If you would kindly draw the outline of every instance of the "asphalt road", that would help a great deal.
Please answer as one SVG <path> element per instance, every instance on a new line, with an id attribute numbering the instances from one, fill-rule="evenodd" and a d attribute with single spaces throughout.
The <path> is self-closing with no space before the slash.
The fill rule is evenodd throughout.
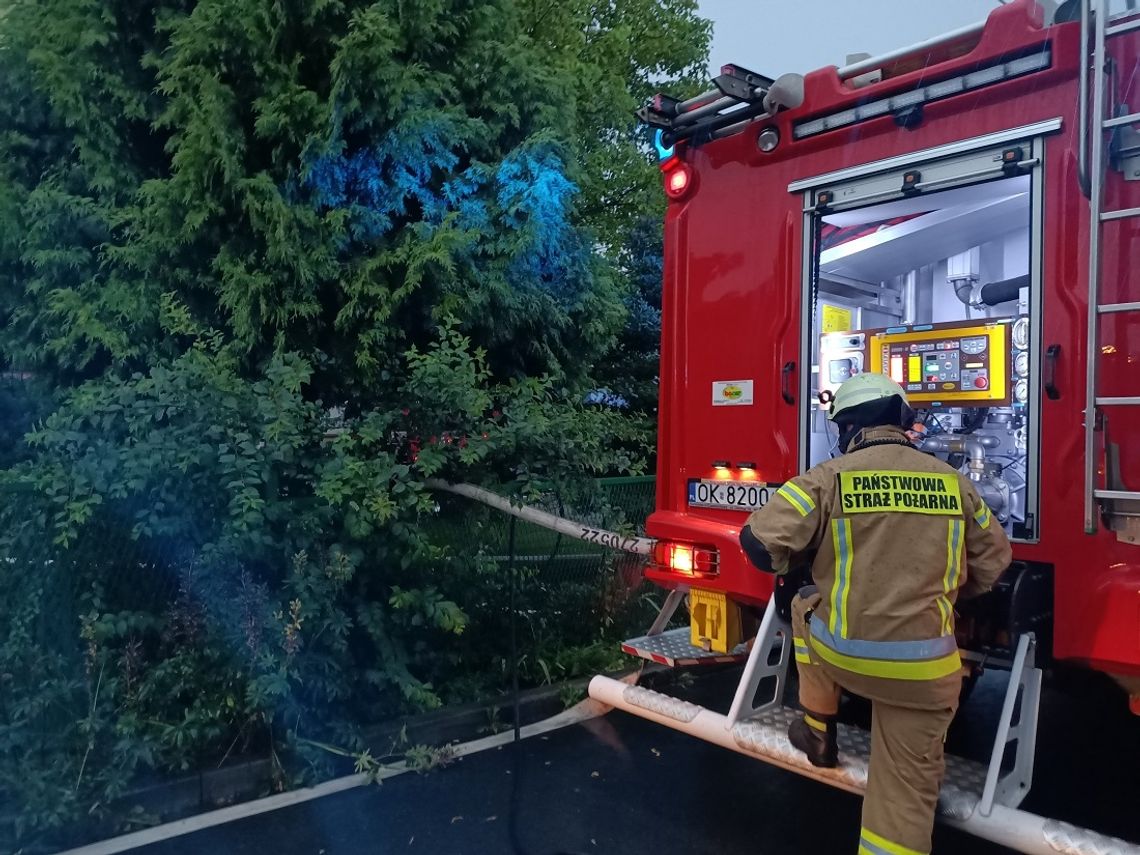
<path id="1" fill-rule="evenodd" d="M 405 774 L 376 787 L 357 789 L 136 850 L 141 855 L 186 855 L 204 853 L 299 855 L 362 855 L 366 853 L 429 853 L 441 855 L 578 855 L 582 853 L 619 853 L 623 855 L 834 855 L 856 851 L 859 823 L 860 799 L 619 712 L 602 718 L 468 757 L 429 775 Z M 1035 787 L 1023 807 L 1140 842 L 1140 722 L 1118 704 L 1092 712 L 1090 706 L 1103 700 L 1099 691 L 1084 690 L 1077 696 L 1048 693 L 1042 716 Z M 976 757 L 986 753 L 1004 689 L 1002 673 L 986 676 L 951 734 L 950 748 Z M 1011 850 L 936 826 L 934 852 L 994 855 Z M 724 692 L 716 679 L 699 687 L 702 694 Z"/>

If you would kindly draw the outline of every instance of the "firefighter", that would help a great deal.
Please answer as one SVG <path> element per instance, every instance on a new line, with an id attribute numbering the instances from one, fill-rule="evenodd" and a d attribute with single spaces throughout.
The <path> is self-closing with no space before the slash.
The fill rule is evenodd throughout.
<path id="1" fill-rule="evenodd" d="M 789 740 L 817 767 L 837 766 L 836 718 L 842 689 L 872 701 L 871 755 L 859 855 L 929 853 L 934 815 L 944 769 L 943 742 L 959 701 L 963 672 L 955 637 L 955 600 L 986 592 L 1010 563 L 1011 547 L 1003 530 L 968 479 L 943 462 L 916 449 L 906 436 L 915 419 L 902 387 L 881 374 L 867 373 L 847 380 L 832 398 L 827 418 L 838 426 L 840 455 L 783 484 L 769 504 L 751 515 L 740 535 L 742 549 L 760 570 L 780 574 L 807 557 L 814 585 L 804 586 L 792 601 L 793 640 L 803 716 L 789 727 Z"/>

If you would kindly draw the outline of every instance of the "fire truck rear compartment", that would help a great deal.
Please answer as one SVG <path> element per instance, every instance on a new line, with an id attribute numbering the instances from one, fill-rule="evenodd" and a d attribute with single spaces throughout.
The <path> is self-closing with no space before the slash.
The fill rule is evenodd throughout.
<path id="1" fill-rule="evenodd" d="M 807 276 L 805 318 L 810 318 L 811 388 L 804 401 L 809 467 L 838 454 L 838 430 L 825 417 L 830 396 L 845 379 L 862 372 L 881 371 L 904 386 L 918 415 L 915 434 L 918 444 L 968 476 L 1012 538 L 1034 539 L 1037 471 L 1034 381 L 1038 367 L 1034 346 L 1033 208 L 1031 175 L 1026 174 L 938 191 L 901 195 L 886 202 L 838 210 L 822 207 L 807 220 L 813 249 Z"/>

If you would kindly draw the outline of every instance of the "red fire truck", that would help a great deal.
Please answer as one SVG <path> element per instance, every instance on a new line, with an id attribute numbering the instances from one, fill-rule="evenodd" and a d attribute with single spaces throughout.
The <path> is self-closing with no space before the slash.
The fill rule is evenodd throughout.
<path id="1" fill-rule="evenodd" d="M 1111 674 L 1140 714 L 1140 273 L 1140 47 L 1140 12 L 1128 4 L 1011 0 L 981 23 L 879 57 L 853 57 L 846 66 L 772 79 L 737 66 L 724 66 L 713 90 L 685 101 L 659 95 L 638 114 L 654 130 L 669 207 L 666 215 L 657 503 L 646 529 L 656 543 L 647 577 L 669 591 L 665 608 L 646 636 L 626 642 L 626 651 L 672 666 L 747 660 L 728 715 L 634 686 L 596 677 L 590 694 L 606 703 L 855 792 L 865 785 L 865 744 L 854 730 L 844 730 L 841 770 L 815 771 L 786 743 L 783 698 L 789 633 L 769 576 L 754 571 L 737 545 L 746 514 L 770 500 L 781 482 L 838 452 L 822 406 L 842 380 L 863 371 L 883 371 L 903 385 L 919 415 L 915 442 L 969 476 L 1012 538 L 1014 561 L 997 589 L 959 624 L 966 659 L 1011 670 L 1009 690 L 990 765 L 950 761 L 942 818 L 1025 852 L 1140 852 L 1140 848 L 1017 811 L 1031 781 L 1041 668 L 1057 662 Z M 692 626 L 664 629 L 686 599 Z M 774 682 L 760 705 L 756 691 Z"/>

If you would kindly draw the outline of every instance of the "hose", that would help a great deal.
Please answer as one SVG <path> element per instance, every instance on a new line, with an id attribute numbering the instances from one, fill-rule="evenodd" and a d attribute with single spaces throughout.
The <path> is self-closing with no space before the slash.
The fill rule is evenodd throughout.
<path id="1" fill-rule="evenodd" d="M 528 506 L 514 504 L 508 499 L 484 488 L 469 484 L 453 484 L 440 479 L 428 479 L 424 484 L 430 489 L 447 492 L 474 500 L 520 519 L 580 540 L 593 543 L 619 551 L 642 555 L 651 555 L 655 541 L 648 538 L 627 536 L 583 524 Z"/>

